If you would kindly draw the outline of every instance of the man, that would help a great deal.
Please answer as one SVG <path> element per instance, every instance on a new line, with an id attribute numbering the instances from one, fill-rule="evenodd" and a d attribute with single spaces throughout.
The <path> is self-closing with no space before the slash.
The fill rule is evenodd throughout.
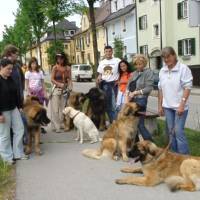
<path id="1" fill-rule="evenodd" d="M 109 117 L 111 124 L 116 117 L 116 99 L 117 85 L 117 81 L 119 76 L 118 69 L 118 65 L 120 61 L 120 59 L 118 58 L 114 58 L 113 55 L 113 50 L 111 46 L 105 46 L 104 51 L 105 55 L 105 59 L 101 61 L 98 67 L 97 72 L 99 73 L 97 79 L 97 83 L 101 89 L 105 92 L 106 96 L 106 111 Z"/>

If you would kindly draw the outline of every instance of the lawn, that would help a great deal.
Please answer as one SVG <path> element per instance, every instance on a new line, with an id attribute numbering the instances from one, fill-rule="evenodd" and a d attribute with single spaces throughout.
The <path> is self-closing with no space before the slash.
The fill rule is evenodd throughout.
<path id="1" fill-rule="evenodd" d="M 15 179 L 14 177 L 15 167 L 11 166 L 9 166 L 6 164 L 1 160 L 0 161 L 0 200 L 4 200 L 4 199 L 8 200 L 12 200 L 14 199 L 15 187 Z"/>
<path id="2" fill-rule="evenodd" d="M 185 130 L 186 136 L 188 140 L 190 151 L 191 155 L 198 156 L 200 156 L 200 131 L 196 131 L 189 129 L 186 128 Z M 162 120 L 158 120 L 158 125 L 157 123 L 158 130 L 156 134 L 154 136 L 154 140 L 157 145 L 162 147 L 166 146 L 167 142 L 166 134 L 165 133 L 165 122 Z"/>

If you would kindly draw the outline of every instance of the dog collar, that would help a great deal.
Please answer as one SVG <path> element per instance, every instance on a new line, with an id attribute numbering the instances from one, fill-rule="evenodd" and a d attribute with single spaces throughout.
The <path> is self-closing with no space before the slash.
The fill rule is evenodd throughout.
<path id="1" fill-rule="evenodd" d="M 74 120 L 76 116 L 80 113 L 80 111 L 76 113 L 72 118 Z"/>

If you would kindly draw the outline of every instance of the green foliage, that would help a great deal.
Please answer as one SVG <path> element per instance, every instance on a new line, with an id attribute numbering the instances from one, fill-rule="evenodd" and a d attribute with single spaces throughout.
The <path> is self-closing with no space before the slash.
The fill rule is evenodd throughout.
<path id="1" fill-rule="evenodd" d="M 55 63 L 55 56 L 57 52 L 64 52 L 64 46 L 62 42 L 60 41 L 55 42 L 57 43 L 51 43 L 50 47 L 47 49 L 48 59 L 48 64 L 50 65 L 54 65 Z"/>
<path id="2" fill-rule="evenodd" d="M 4 186 L 4 185 L 8 183 L 10 175 L 11 169 L 11 167 L 6 164 L 6 163 L 1 160 L 1 157 L 0 159 L 0 188 Z"/>
<path id="3" fill-rule="evenodd" d="M 123 58 L 123 50 L 124 46 L 123 42 L 120 37 L 115 37 L 114 40 L 114 56 L 121 59 Z"/>

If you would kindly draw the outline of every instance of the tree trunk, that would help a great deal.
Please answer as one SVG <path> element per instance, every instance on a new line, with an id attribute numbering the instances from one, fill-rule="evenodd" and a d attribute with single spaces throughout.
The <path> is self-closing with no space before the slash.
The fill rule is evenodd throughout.
<path id="1" fill-rule="evenodd" d="M 55 49 L 56 51 L 56 41 L 57 43 L 56 32 L 55 21 L 53 19 L 53 31 L 54 37 Z"/>
<path id="2" fill-rule="evenodd" d="M 89 8 L 90 19 L 92 32 L 93 45 L 94 61 L 94 68 L 95 78 L 97 77 L 97 73 L 98 59 L 98 47 L 97 43 L 96 30 L 95 20 L 94 7 L 94 1 L 92 0 L 88 0 Z"/>
<path id="3" fill-rule="evenodd" d="M 43 72 L 42 60 L 42 56 L 41 47 L 40 38 L 38 38 L 37 43 L 38 49 L 39 47 L 39 51 L 40 65 L 41 69 Z"/>

